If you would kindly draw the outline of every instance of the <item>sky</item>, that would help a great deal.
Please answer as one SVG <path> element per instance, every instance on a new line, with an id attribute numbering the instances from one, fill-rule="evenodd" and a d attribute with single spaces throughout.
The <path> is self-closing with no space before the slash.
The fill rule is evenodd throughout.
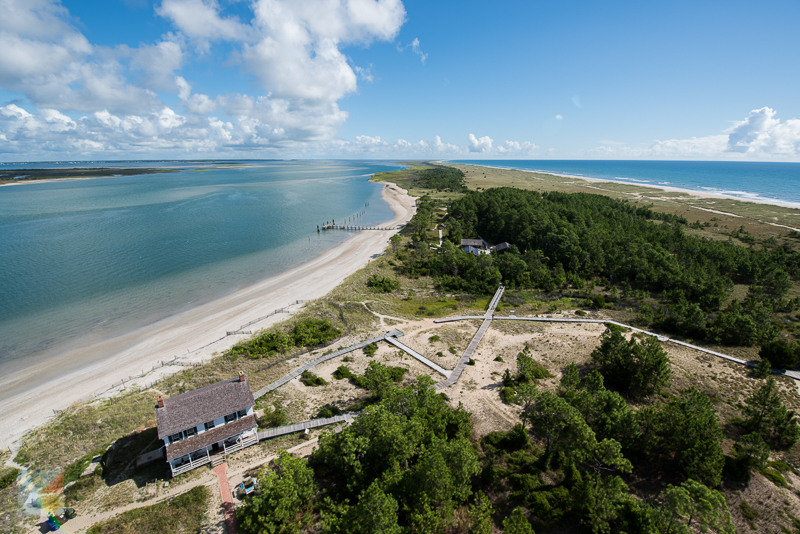
<path id="1" fill-rule="evenodd" d="M 368 158 L 373 159 L 612 159 L 800 161 L 800 1 L 761 1 L 588 2 L 395 0 L 0 0 L 0 161 L 36 161 L 146 159 Z"/>

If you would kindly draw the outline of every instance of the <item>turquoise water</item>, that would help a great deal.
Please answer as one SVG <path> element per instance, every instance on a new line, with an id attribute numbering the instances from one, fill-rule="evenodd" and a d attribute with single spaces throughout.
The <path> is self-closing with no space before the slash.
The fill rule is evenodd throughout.
<path id="1" fill-rule="evenodd" d="M 332 219 L 342 220 L 365 210 L 359 221 L 367 226 L 391 219 L 395 214 L 381 198 L 382 185 L 367 182 L 370 174 L 400 168 L 387 164 L 355 162 L 269 162 L 252 162 L 246 167 L 183 170 L 174 173 L 27 184 L 0 188 L 0 373 L 10 373 L 89 341 L 108 339 L 232 292 L 311 260 L 351 236 L 346 232 L 316 232 L 316 225 Z"/>
<path id="2" fill-rule="evenodd" d="M 720 162 L 698 161 L 598 161 L 580 160 L 568 161 L 546 160 L 464 160 L 457 163 L 481 165 L 603 179 L 632 184 L 664 186 L 730 195 L 746 200 L 758 200 L 778 203 L 794 207 L 800 207 L 800 163 L 776 162 Z"/>

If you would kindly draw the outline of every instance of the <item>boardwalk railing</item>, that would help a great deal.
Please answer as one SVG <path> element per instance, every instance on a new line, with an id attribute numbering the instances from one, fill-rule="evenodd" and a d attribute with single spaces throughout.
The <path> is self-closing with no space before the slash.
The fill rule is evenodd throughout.
<path id="1" fill-rule="evenodd" d="M 385 339 L 387 342 L 397 347 L 410 355 L 425 365 L 433 369 L 446 377 L 451 375 L 452 371 L 443 368 L 414 350 L 399 342 L 396 338 L 386 335 Z"/>
<path id="2" fill-rule="evenodd" d="M 370 226 L 348 225 L 340 225 L 328 224 L 321 227 L 322 230 L 330 230 L 334 229 L 349 230 L 354 230 L 358 231 L 363 230 L 380 230 L 387 231 L 396 230 L 400 228 L 399 226 L 381 227 L 383 226 Z"/>
<path id="3" fill-rule="evenodd" d="M 455 384 L 480 343 L 485 333 L 491 324 L 494 312 L 504 292 L 504 286 L 500 285 L 491 301 L 487 310 L 483 317 L 483 322 L 476 333 L 459 361 L 447 379 L 434 385 L 434 390 L 439 390 Z"/>
<path id="4" fill-rule="evenodd" d="M 319 427 L 341 422 L 350 422 L 361 414 L 357 412 L 352 412 L 328 418 L 321 418 L 302 422 L 290 425 L 264 430 L 258 432 L 258 441 L 268 439 L 305 430 Z"/>

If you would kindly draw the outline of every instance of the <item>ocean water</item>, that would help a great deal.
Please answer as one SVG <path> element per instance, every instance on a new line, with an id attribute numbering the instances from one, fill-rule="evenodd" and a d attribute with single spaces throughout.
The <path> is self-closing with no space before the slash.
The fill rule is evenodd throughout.
<path id="1" fill-rule="evenodd" d="M 765 201 L 800 208 L 800 163 L 776 162 L 721 162 L 699 161 L 637 161 L 575 160 L 569 161 L 547 160 L 463 160 L 456 163 L 471 164 L 601 179 L 632 184 L 673 187 L 698 191 L 724 194 L 747 200 Z"/>
<path id="2" fill-rule="evenodd" d="M 316 226 L 328 220 L 343 220 L 365 211 L 357 220 L 367 226 L 391 219 L 395 214 L 381 197 L 382 185 L 367 182 L 370 174 L 401 168 L 390 164 L 355 162 L 298 162 L 266 161 L 248 162 L 248 166 L 217 167 L 207 164 L 139 162 L 135 165 L 179 168 L 180 172 L 29 184 L 0 187 L 0 377 L 86 343 L 111 338 L 245 287 L 310 260 L 352 235 L 346 231 L 316 233 Z M 130 167 L 132 163 L 114 163 L 118 167 Z"/>

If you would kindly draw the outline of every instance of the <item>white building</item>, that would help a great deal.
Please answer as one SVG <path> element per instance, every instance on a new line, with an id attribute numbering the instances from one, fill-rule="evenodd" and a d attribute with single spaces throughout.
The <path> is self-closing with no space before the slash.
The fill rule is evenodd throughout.
<path id="1" fill-rule="evenodd" d="M 159 396 L 155 409 L 157 418 L 158 437 L 165 442 L 166 459 L 174 476 L 210 462 L 215 456 L 228 454 L 258 443 L 257 424 L 254 412 L 255 401 L 246 377 L 240 372 L 239 377 L 221 382 L 166 399 Z"/>

